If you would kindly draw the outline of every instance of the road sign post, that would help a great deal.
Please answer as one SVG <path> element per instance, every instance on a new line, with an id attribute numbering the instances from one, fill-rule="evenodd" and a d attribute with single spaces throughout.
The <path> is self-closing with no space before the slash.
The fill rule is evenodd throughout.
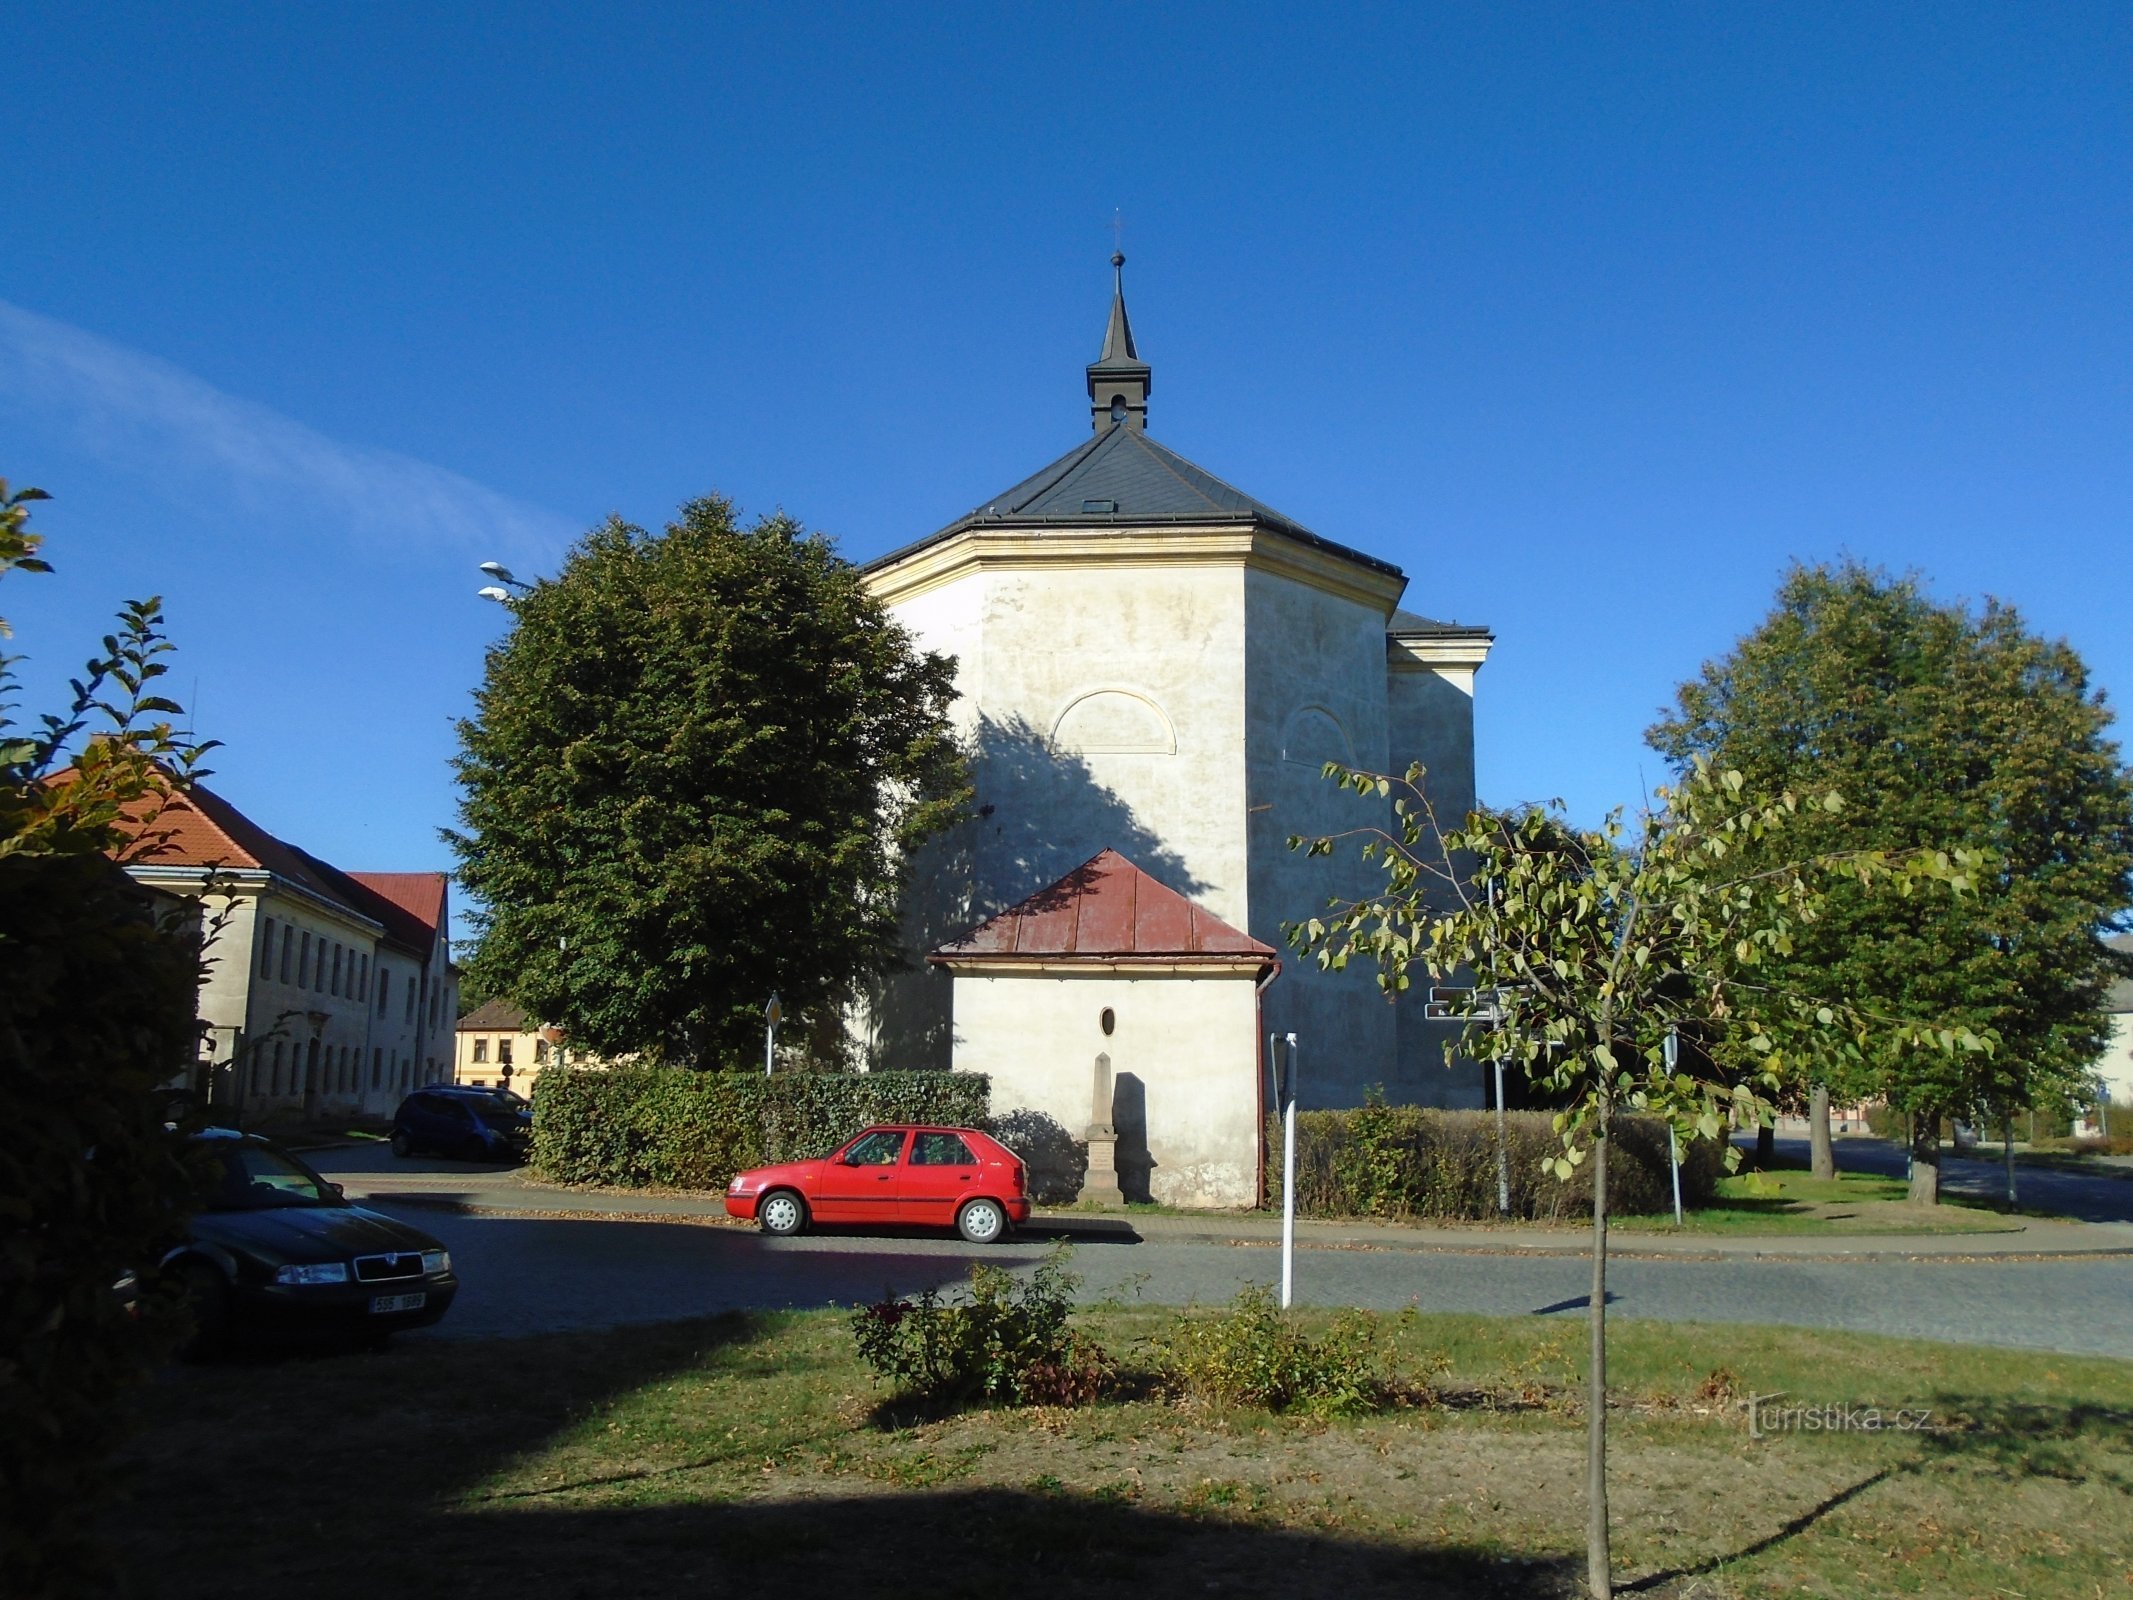
<path id="1" fill-rule="evenodd" d="M 1281 1109 L 1283 1122 L 1283 1207 L 1280 1304 L 1286 1310 L 1292 1305 L 1295 1201 L 1296 1106 L 1297 1091 L 1296 1078 L 1297 1040 L 1295 1033 L 1268 1036 L 1270 1068 L 1274 1074 L 1277 1102 Z"/>

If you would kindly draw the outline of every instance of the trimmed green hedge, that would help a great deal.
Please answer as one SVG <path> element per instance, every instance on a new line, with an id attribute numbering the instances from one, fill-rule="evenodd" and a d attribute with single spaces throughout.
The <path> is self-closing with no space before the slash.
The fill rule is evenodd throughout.
<path id="1" fill-rule="evenodd" d="M 821 1156 L 873 1122 L 923 1122 L 954 1126 L 983 1126 L 989 1114 L 989 1077 L 958 1072 L 795 1073 L 773 1077 L 662 1066 L 630 1066 L 614 1068 L 549 1068 L 535 1082 L 531 1167 L 541 1178 L 564 1183 L 722 1191 L 735 1172 L 775 1162 Z"/>
<path id="2" fill-rule="evenodd" d="M 1372 1104 L 1354 1110 L 1301 1112 L 1298 1116 L 1297 1195 L 1298 1213 L 1309 1216 L 1487 1220 L 1499 1218 L 1495 1114 Z M 1513 1112 L 1505 1117 L 1509 1156 L 1511 1216 L 1523 1220 L 1566 1220 L 1591 1217 L 1592 1197 L 1589 1159 L 1568 1182 L 1556 1179 L 1540 1163 L 1561 1149 L 1549 1113 Z M 1609 1165 L 1610 1216 L 1655 1214 L 1672 1210 L 1666 1124 L 1653 1116 L 1618 1116 Z M 1723 1171 L 1723 1147 L 1700 1139 L 1683 1152 L 1682 1185 L 1685 1206 L 1707 1204 Z M 1278 1118 L 1268 1119 L 1268 1176 L 1271 1204 L 1280 1205 L 1282 1132 Z"/>

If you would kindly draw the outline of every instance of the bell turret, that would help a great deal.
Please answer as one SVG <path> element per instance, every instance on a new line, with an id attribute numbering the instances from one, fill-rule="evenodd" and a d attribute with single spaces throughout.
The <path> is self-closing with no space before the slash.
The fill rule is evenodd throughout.
<path id="1" fill-rule="evenodd" d="M 1122 270 L 1125 259 L 1122 253 L 1113 253 L 1114 297 L 1100 358 L 1086 369 L 1094 430 L 1100 432 L 1119 424 L 1141 431 L 1146 429 L 1147 397 L 1152 387 L 1150 366 L 1138 358 L 1123 295 Z"/>

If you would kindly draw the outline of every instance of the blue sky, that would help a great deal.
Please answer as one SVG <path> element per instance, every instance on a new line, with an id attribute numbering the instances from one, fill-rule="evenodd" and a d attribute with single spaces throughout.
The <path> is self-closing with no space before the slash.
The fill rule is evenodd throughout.
<path id="1" fill-rule="evenodd" d="M 180 647 L 172 680 L 220 751 L 215 786 L 268 826 L 351 868 L 445 866 L 451 731 L 503 615 L 474 597 L 482 558 L 545 571 L 574 533 L 612 511 L 649 525 L 703 491 L 794 513 L 862 560 L 931 530 L 1075 443 L 1107 300 L 1113 208 L 1123 211 L 1135 332 L 1155 371 L 1151 429 L 1169 445 L 1328 536 L 1400 562 L 1413 610 L 1493 625 L 1501 641 L 1479 684 L 1481 790 L 1494 801 L 1560 796 L 1591 818 L 1660 776 L 1640 734 L 1676 683 L 1758 621 L 1786 562 L 1849 555 L 1924 573 L 1943 597 L 1997 594 L 2079 650 L 2115 697 L 2133 684 L 2133 8 L 1941 7 L 667 7 L 594 7 L 9 7 L 0 22 L 14 87 L 0 150 L 0 472 L 58 497 L 38 515 L 59 573 L 0 588 L 37 706 L 49 705 L 123 596 L 160 591 Z"/>

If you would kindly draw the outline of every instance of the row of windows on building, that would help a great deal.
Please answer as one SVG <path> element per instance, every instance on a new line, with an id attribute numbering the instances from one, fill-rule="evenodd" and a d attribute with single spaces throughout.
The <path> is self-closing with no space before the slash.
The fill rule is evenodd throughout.
<path id="1" fill-rule="evenodd" d="M 514 1041 L 508 1037 L 501 1037 L 495 1040 L 495 1058 L 497 1065 L 512 1066 Z M 471 1060 L 475 1064 L 486 1064 L 489 1060 L 490 1039 L 478 1036 L 473 1039 Z M 533 1048 L 533 1063 L 537 1066 L 545 1065 L 549 1058 L 550 1047 L 548 1041 L 536 1037 Z"/>
<path id="2" fill-rule="evenodd" d="M 275 979 L 277 963 L 276 933 L 279 928 L 278 975 L 281 982 L 317 992 L 363 1000 L 371 998 L 371 956 L 287 924 L 266 917 L 259 943 L 259 978 Z M 376 1013 L 382 1017 L 388 1010 L 392 971 L 380 965 L 376 974 Z M 404 1022 L 415 1021 L 418 986 L 412 975 L 404 982 Z M 428 1000 L 428 1025 L 437 1027 L 440 993 L 433 988 Z"/>
<path id="3" fill-rule="evenodd" d="M 269 1097 L 315 1093 L 344 1095 L 364 1093 L 362 1050 L 359 1046 L 318 1046 L 315 1062 L 310 1047 L 301 1042 L 275 1041 L 270 1053 L 263 1048 L 251 1067 L 251 1090 L 254 1096 Z M 367 1089 L 375 1091 L 390 1087 L 403 1092 L 412 1087 L 416 1064 L 412 1056 L 404 1059 L 395 1051 L 388 1062 L 383 1048 L 372 1048 Z"/>

